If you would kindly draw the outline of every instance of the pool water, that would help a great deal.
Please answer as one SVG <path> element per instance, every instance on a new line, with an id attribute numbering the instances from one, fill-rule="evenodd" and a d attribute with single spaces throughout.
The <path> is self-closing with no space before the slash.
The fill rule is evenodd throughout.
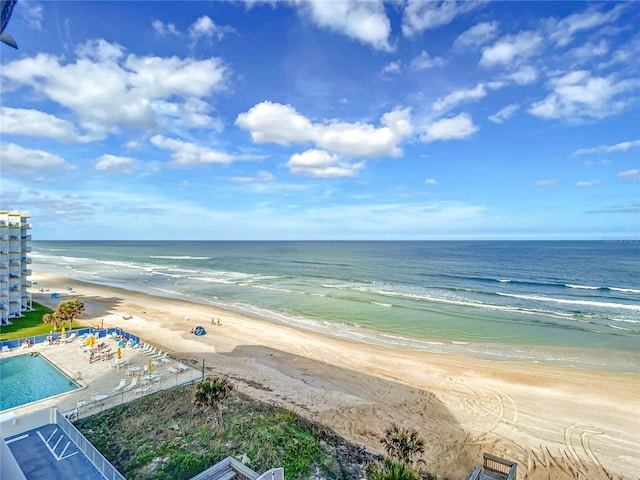
<path id="1" fill-rule="evenodd" d="M 0 360 L 0 411 L 5 410 L 78 389 L 80 386 L 41 355 L 33 356 L 26 354 Z"/>

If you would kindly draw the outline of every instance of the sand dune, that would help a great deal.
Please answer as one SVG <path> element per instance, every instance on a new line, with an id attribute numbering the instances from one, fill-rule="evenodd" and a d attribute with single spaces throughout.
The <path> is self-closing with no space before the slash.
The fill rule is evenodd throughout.
<path id="1" fill-rule="evenodd" d="M 49 274 L 34 274 L 35 287 L 61 292 L 61 299 L 75 295 L 85 303 L 86 311 L 81 320 L 92 325 L 119 326 L 155 344 L 205 366 L 212 373 L 228 374 L 239 389 L 264 400 L 276 401 L 334 428 L 338 433 L 375 451 L 381 451 L 376 436 L 391 422 L 417 428 L 427 441 L 425 459 L 428 469 L 447 479 L 467 479 L 475 463 L 479 463 L 485 451 L 517 461 L 520 480 L 601 480 L 640 479 L 640 375 L 609 373 L 527 363 L 486 361 L 459 356 L 400 350 L 361 344 L 277 325 L 198 304 L 74 281 Z M 52 299 L 48 292 L 34 292 L 34 301 L 55 307 L 60 299 Z M 188 332 L 198 324 L 209 330 L 207 336 L 197 337 Z M 211 319 L 220 320 L 221 326 L 211 326 Z"/>

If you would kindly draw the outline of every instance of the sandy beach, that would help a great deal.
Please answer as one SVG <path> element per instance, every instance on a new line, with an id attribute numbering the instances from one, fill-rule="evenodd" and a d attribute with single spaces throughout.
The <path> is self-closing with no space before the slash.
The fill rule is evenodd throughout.
<path id="1" fill-rule="evenodd" d="M 426 467 L 443 478 L 466 480 L 484 451 L 518 461 L 518 480 L 593 480 L 622 479 L 637 480 L 640 476 L 640 375 L 610 373 L 528 363 L 487 361 L 459 356 L 393 349 L 357 343 L 293 329 L 195 303 L 152 296 L 131 291 L 79 282 L 55 275 L 34 273 L 33 301 L 55 308 L 65 298 L 76 297 L 83 300 L 86 310 L 79 320 L 89 325 L 122 328 L 167 351 L 201 365 L 203 360 L 210 374 L 225 374 L 232 378 L 237 389 L 264 400 L 278 402 L 328 426 L 350 440 L 382 454 L 376 435 L 392 422 L 417 429 L 426 441 Z M 200 338 L 189 333 L 196 325 L 203 325 L 208 333 Z M 51 298 L 50 292 L 60 292 L 60 298 Z"/>

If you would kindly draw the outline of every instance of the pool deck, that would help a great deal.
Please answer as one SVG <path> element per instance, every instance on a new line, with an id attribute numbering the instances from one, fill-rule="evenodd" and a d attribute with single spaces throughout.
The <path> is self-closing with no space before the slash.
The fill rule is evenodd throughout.
<path id="1" fill-rule="evenodd" d="M 52 480 L 81 478 L 85 480 L 101 480 L 105 478 L 79 449 L 77 445 L 55 424 L 48 424 L 5 439 L 16 461 L 20 467 L 24 476 L 29 480 Z"/>
<path id="2" fill-rule="evenodd" d="M 106 361 L 95 360 L 90 364 L 88 352 L 83 351 L 83 342 L 80 337 L 70 342 L 50 345 L 39 343 L 29 348 L 16 348 L 9 352 L 1 352 L 0 359 L 16 355 L 36 353 L 45 357 L 70 377 L 75 379 L 81 385 L 80 389 L 0 412 L 4 414 L 11 412 L 19 417 L 45 408 L 56 407 L 63 412 L 68 412 L 72 420 L 85 417 L 155 392 L 199 379 L 202 373 L 199 369 L 189 368 L 181 373 L 173 373 L 169 368 L 176 369 L 181 362 L 173 359 L 168 363 L 155 359 L 156 365 L 152 365 L 152 373 L 161 376 L 148 384 L 144 382 L 144 369 L 152 358 L 131 347 L 121 348 L 122 360 L 128 361 L 128 366 L 115 367 L 116 357 Z M 135 377 L 139 378 L 136 387 L 126 391 L 121 390 L 117 392 L 111 391 L 125 378 L 128 386 Z M 107 337 L 98 340 L 106 343 L 106 347 L 111 347 L 112 352 L 117 351 L 117 341 Z M 138 367 L 138 372 L 130 372 L 128 367 Z"/>

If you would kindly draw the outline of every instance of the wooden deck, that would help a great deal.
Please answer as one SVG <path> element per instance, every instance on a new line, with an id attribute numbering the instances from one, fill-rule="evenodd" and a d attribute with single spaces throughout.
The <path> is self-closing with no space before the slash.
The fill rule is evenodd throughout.
<path id="1" fill-rule="evenodd" d="M 477 466 L 469 478 L 469 480 L 516 480 L 517 463 L 509 460 L 486 453 L 483 455 L 484 459 L 483 467 Z"/>

